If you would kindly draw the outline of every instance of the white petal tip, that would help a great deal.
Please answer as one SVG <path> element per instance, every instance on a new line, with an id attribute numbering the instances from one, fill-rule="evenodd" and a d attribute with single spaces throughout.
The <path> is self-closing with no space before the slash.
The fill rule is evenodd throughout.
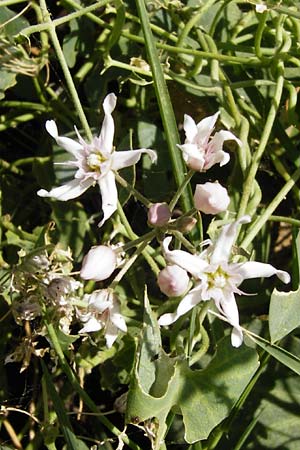
<path id="1" fill-rule="evenodd" d="M 41 197 L 49 197 L 49 192 L 44 189 L 39 189 L 41 190 L 37 191 L 37 195 Z"/>
<path id="2" fill-rule="evenodd" d="M 47 120 L 45 126 L 46 129 L 49 134 L 55 139 L 58 137 L 58 130 L 56 124 L 54 120 Z"/>
<path id="3" fill-rule="evenodd" d="M 233 347 L 237 348 L 241 346 L 243 342 L 243 334 L 241 330 L 236 328 L 233 328 L 231 335 L 231 343 Z"/>
<path id="4" fill-rule="evenodd" d="M 276 274 L 281 281 L 286 284 L 287 284 L 291 281 L 291 277 L 290 277 L 289 273 L 288 273 L 284 271 L 277 271 L 277 274 Z"/>
<path id="5" fill-rule="evenodd" d="M 105 98 L 103 102 L 103 109 L 106 115 L 107 114 L 111 114 L 114 110 L 116 106 L 117 98 L 115 94 L 113 93 L 109 93 Z"/>
<path id="6" fill-rule="evenodd" d="M 169 313 L 163 315 L 159 318 L 158 323 L 161 326 L 167 326 L 173 323 L 174 321 L 173 314 Z"/>

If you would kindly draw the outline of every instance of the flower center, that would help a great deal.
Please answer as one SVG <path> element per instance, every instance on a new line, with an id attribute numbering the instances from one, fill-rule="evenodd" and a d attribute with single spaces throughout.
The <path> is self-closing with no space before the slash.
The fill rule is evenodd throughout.
<path id="1" fill-rule="evenodd" d="M 89 155 L 86 160 L 88 166 L 90 170 L 95 171 L 101 172 L 101 164 L 106 161 L 106 159 L 102 154 L 102 153 L 98 151 L 99 152 L 94 152 Z"/>
<path id="2" fill-rule="evenodd" d="M 213 272 L 211 272 L 207 273 L 207 278 L 208 288 L 216 288 L 223 289 L 226 285 L 228 281 L 229 276 L 220 266 Z"/>

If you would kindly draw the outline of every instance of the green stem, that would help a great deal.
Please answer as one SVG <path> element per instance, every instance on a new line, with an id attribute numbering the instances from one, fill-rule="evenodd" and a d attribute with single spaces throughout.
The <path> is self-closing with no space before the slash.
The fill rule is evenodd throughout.
<path id="1" fill-rule="evenodd" d="M 112 282 L 110 286 L 113 289 L 118 285 L 123 277 L 133 264 L 141 253 L 143 253 L 143 252 L 148 244 L 147 240 L 140 245 L 139 246 L 134 253 L 130 258 L 125 264 L 117 275 Z"/>
<path id="2" fill-rule="evenodd" d="M 152 202 L 150 201 L 145 197 L 129 183 L 122 177 L 116 172 L 115 173 L 115 177 L 118 183 L 131 193 L 133 194 L 136 199 L 137 199 L 142 203 L 148 208 L 152 205 Z"/>
<path id="3" fill-rule="evenodd" d="M 94 402 L 80 385 L 79 381 L 69 365 L 65 357 L 61 347 L 55 330 L 53 325 L 46 320 L 45 321 L 45 325 L 52 345 L 57 355 L 60 362 L 61 367 L 68 379 L 73 388 L 92 412 L 95 413 L 95 417 L 112 433 L 116 436 L 120 436 L 121 431 L 116 427 L 104 416 L 99 415 L 99 410 Z M 124 434 L 123 440 L 131 449 L 136 450 L 141 450 L 139 446 L 133 442 L 126 436 Z"/>
<path id="4" fill-rule="evenodd" d="M 40 0 L 40 4 L 44 20 L 48 27 L 47 29 L 49 33 L 51 39 L 59 62 L 63 71 L 67 85 L 80 121 L 88 139 L 92 140 L 92 134 L 88 123 L 83 109 L 78 95 L 70 72 L 67 64 L 60 44 L 57 36 L 55 26 L 52 21 L 49 13 L 47 9 L 46 0 Z"/>
<path id="5" fill-rule="evenodd" d="M 178 201 L 183 192 L 191 179 L 195 172 L 194 170 L 189 170 L 189 171 L 185 176 L 185 177 L 171 200 L 169 204 L 170 211 L 172 212 Z"/>
<path id="6" fill-rule="evenodd" d="M 258 58 L 262 58 L 261 43 L 264 30 L 265 32 L 265 27 L 268 14 L 269 13 L 265 10 L 262 14 L 258 14 L 259 18 L 259 21 L 255 36 L 255 40 L 254 45 L 256 55 Z"/>
<path id="7" fill-rule="evenodd" d="M 252 157 L 252 163 L 249 170 L 247 177 L 244 183 L 242 196 L 238 213 L 238 218 L 244 215 L 246 211 L 250 196 L 252 192 L 253 184 L 259 165 L 262 156 L 264 152 L 270 136 L 271 132 L 277 113 L 279 107 L 283 89 L 284 79 L 283 73 L 284 69 L 283 63 L 279 61 L 278 68 L 278 75 L 275 92 L 269 112 L 262 135 L 260 143 L 257 149 L 254 153 Z"/>
<path id="8" fill-rule="evenodd" d="M 132 240 L 136 240 L 140 238 L 133 232 L 133 231 L 130 225 L 124 212 L 122 207 L 118 201 L 118 213 L 120 217 L 122 223 L 127 233 L 128 238 Z M 154 252 L 152 248 L 148 245 L 147 246 L 143 251 L 142 254 L 152 270 L 156 275 L 159 273 L 160 269 L 159 267 L 151 255 L 151 253 L 153 254 Z"/>
<path id="9" fill-rule="evenodd" d="M 240 246 L 246 249 L 264 225 L 270 218 L 278 206 L 297 182 L 300 178 L 300 168 L 298 168 L 292 175 L 289 180 L 279 192 L 266 209 L 262 215 L 258 217 L 252 226 L 248 231 L 247 229 L 247 234 Z"/>
<path id="10" fill-rule="evenodd" d="M 139 16 L 141 21 L 141 25 L 145 41 L 145 44 L 152 72 L 155 90 L 158 103 L 162 119 L 170 156 L 172 163 L 174 174 L 174 176 L 177 186 L 181 185 L 184 179 L 185 165 L 182 158 L 181 153 L 176 146 L 180 141 L 178 130 L 172 105 L 161 64 L 157 52 L 149 21 L 149 16 L 146 9 L 144 0 L 136 0 L 136 4 Z M 192 206 L 191 191 L 187 189 L 181 194 L 181 201 L 184 212 L 188 211 Z"/>
<path id="11" fill-rule="evenodd" d="M 292 225 L 300 228 L 300 220 L 289 217 L 283 216 L 272 215 L 267 219 L 270 221 L 277 222 L 281 222 L 288 223 Z"/>

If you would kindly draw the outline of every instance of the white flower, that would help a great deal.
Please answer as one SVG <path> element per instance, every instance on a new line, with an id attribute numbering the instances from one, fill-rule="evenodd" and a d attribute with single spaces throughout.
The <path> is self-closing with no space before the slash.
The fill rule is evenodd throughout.
<path id="1" fill-rule="evenodd" d="M 82 267 L 80 273 L 81 278 L 88 280 L 101 281 L 109 278 L 117 266 L 117 256 L 115 251 L 109 247 L 101 245 L 102 246 L 95 246 L 91 248 L 83 260 Z"/>
<path id="2" fill-rule="evenodd" d="M 194 195 L 194 203 L 196 208 L 206 214 L 217 214 L 228 209 L 230 201 L 227 191 L 227 189 L 222 186 L 217 182 L 212 183 L 207 181 L 205 184 L 197 184 Z"/>
<path id="3" fill-rule="evenodd" d="M 84 323 L 84 327 L 79 332 L 80 334 L 98 331 L 104 329 L 105 338 L 107 347 L 109 348 L 113 345 L 118 335 L 118 330 L 125 332 L 127 331 L 127 327 L 124 318 L 120 313 L 119 304 L 117 297 L 113 292 L 107 289 L 108 290 L 97 290 L 85 297 L 87 301 L 87 312 L 84 314 L 77 310 L 77 317 Z"/>
<path id="4" fill-rule="evenodd" d="M 255 8 L 257 13 L 262 13 L 266 11 L 267 10 L 267 6 L 263 4 L 256 4 L 256 7 Z"/>
<path id="5" fill-rule="evenodd" d="M 241 141 L 231 132 L 224 130 L 217 132 L 211 137 L 219 112 L 202 120 L 197 125 L 195 122 L 189 115 L 185 114 L 183 127 L 186 135 L 185 143 L 177 146 L 183 151 L 183 157 L 188 167 L 196 171 L 205 171 L 211 168 L 215 164 L 219 163 L 221 167 L 229 162 L 230 157 L 229 154 L 223 151 L 223 143 L 227 140 L 235 140 L 241 146 Z"/>
<path id="6" fill-rule="evenodd" d="M 168 313 L 161 316 L 159 320 L 159 325 L 169 325 L 175 321 L 190 310 L 201 301 L 206 301 L 213 299 L 217 308 L 233 327 L 231 338 L 233 347 L 239 347 L 243 341 L 243 336 L 241 328 L 239 324 L 239 314 L 234 294 L 242 294 L 238 287 L 245 279 L 265 277 L 276 275 L 285 283 L 290 282 L 290 277 L 288 273 L 284 271 L 278 270 L 269 264 L 252 261 L 241 263 L 229 263 L 230 253 L 236 237 L 236 232 L 239 224 L 250 222 L 250 216 L 244 216 L 235 222 L 224 226 L 216 242 L 212 244 L 199 255 L 192 255 L 187 252 L 180 250 L 169 251 L 169 246 L 172 238 L 168 237 L 164 239 L 163 246 L 165 257 L 169 263 L 176 264 L 184 269 L 192 275 L 195 283 L 193 289 L 181 300 L 175 313 Z"/>
<path id="7" fill-rule="evenodd" d="M 98 184 L 100 189 L 102 200 L 103 220 L 99 223 L 99 227 L 114 213 L 117 208 L 118 197 L 114 172 L 137 163 L 143 153 L 147 153 L 150 157 L 152 162 L 156 161 L 156 152 L 149 149 L 144 149 L 125 151 L 114 151 L 113 143 L 114 133 L 114 122 L 111 114 L 115 109 L 117 97 L 112 93 L 106 96 L 103 103 L 103 107 L 105 115 L 99 137 L 94 137 L 90 144 L 84 141 L 77 131 L 78 138 L 78 142 L 66 137 L 59 137 L 56 123 L 52 120 L 46 122 L 46 128 L 50 135 L 55 139 L 58 144 L 71 154 L 74 158 L 64 164 L 77 168 L 74 179 L 67 183 L 59 187 L 53 188 L 49 192 L 43 189 L 38 191 L 38 195 L 42 197 L 52 197 L 64 201 L 78 197 L 90 187 Z"/>

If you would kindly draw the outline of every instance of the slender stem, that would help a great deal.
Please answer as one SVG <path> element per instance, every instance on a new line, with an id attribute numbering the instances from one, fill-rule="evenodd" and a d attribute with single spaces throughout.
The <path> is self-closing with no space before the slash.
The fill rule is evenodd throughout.
<path id="1" fill-rule="evenodd" d="M 255 48 L 255 52 L 257 57 L 260 58 L 262 57 L 261 44 L 263 33 L 265 31 L 265 27 L 268 13 L 266 12 L 268 11 L 264 11 L 262 14 L 258 14 L 259 18 L 259 21 L 255 36 L 255 40 L 254 44 Z"/>
<path id="2" fill-rule="evenodd" d="M 115 173 L 115 177 L 118 183 L 131 193 L 133 194 L 135 198 L 136 198 L 148 208 L 150 207 L 152 203 L 137 190 L 129 183 L 122 177 L 116 172 Z"/>
<path id="3" fill-rule="evenodd" d="M 133 231 L 129 223 L 121 205 L 118 202 L 118 213 L 126 231 L 129 238 L 129 239 L 134 240 L 139 239 L 139 238 Z M 156 275 L 159 273 L 160 269 L 156 262 L 155 261 L 150 254 L 152 250 L 152 254 L 153 253 L 152 249 L 148 244 L 147 246 L 143 251 L 142 253 L 145 259 L 153 271 Z"/>
<path id="4" fill-rule="evenodd" d="M 177 145 L 180 141 L 177 125 L 171 101 L 164 76 L 161 63 L 158 56 L 150 25 L 148 13 L 147 13 L 144 0 L 136 0 L 136 4 L 141 23 L 143 33 L 148 57 L 152 72 L 155 90 L 163 124 L 174 174 L 174 176 L 177 186 L 180 186 L 184 179 L 185 164 L 184 164 L 181 153 L 178 150 Z M 182 207 L 185 212 L 192 208 L 192 204 L 191 193 L 189 189 L 185 189 L 182 193 L 181 198 Z"/>
<path id="5" fill-rule="evenodd" d="M 189 170 L 184 179 L 178 188 L 176 192 L 171 200 L 169 204 L 170 211 L 172 212 L 184 190 L 191 179 L 195 172 L 194 170 Z"/>
<path id="6" fill-rule="evenodd" d="M 92 412 L 96 413 L 96 418 L 110 431 L 117 436 L 121 435 L 121 431 L 116 427 L 104 416 L 98 415 L 99 410 L 94 402 L 80 385 L 79 381 L 77 380 L 76 376 L 67 362 L 61 347 L 55 330 L 53 324 L 45 320 L 45 325 L 52 345 L 57 355 L 61 365 L 63 371 L 67 377 L 73 388 L 83 400 L 84 402 Z M 131 449 L 136 450 L 141 450 L 139 446 L 133 442 L 126 436 L 124 434 L 123 440 Z"/>
<path id="7" fill-rule="evenodd" d="M 247 177 L 244 183 L 243 191 L 238 214 L 238 218 L 244 215 L 247 209 L 248 202 L 252 192 L 253 184 L 259 165 L 262 156 L 264 152 L 270 136 L 271 132 L 277 113 L 279 107 L 283 89 L 284 79 L 283 73 L 284 69 L 283 63 L 279 61 L 278 68 L 278 76 L 277 81 L 276 88 L 272 102 L 262 135 L 260 143 L 257 149 L 252 157 L 252 163 L 249 170 Z"/>
<path id="8" fill-rule="evenodd" d="M 141 244 L 140 244 L 134 253 L 130 258 L 125 264 L 117 275 L 112 282 L 110 286 L 113 289 L 118 285 L 123 277 L 133 264 L 141 253 L 142 253 L 148 244 L 148 241 L 145 241 Z"/>
<path id="9" fill-rule="evenodd" d="M 269 221 L 278 222 L 282 222 L 287 223 L 300 228 L 300 220 L 289 217 L 284 216 L 270 215 L 268 219 Z"/>
<path id="10" fill-rule="evenodd" d="M 297 182 L 300 178 L 300 168 L 298 168 L 292 175 L 289 180 L 279 192 L 269 205 L 265 210 L 261 216 L 260 215 L 249 230 L 247 230 L 247 234 L 241 244 L 241 247 L 246 248 L 252 241 L 264 225 L 270 218 L 275 210 L 282 201 Z"/>
<path id="11" fill-rule="evenodd" d="M 41 9 L 45 23 L 48 24 L 48 31 L 54 47 L 59 62 L 63 71 L 68 88 L 83 128 L 88 138 L 92 141 L 92 134 L 89 126 L 83 109 L 78 95 L 70 72 L 67 64 L 60 44 L 57 35 L 55 27 L 52 22 L 51 17 L 47 9 L 46 0 L 40 0 Z"/>

